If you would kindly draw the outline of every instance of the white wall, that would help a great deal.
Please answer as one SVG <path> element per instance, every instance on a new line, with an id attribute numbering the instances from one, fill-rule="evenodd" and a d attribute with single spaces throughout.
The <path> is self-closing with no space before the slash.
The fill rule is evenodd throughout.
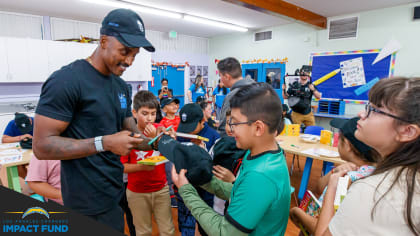
<path id="1" fill-rule="evenodd" d="M 215 74 L 216 66 L 213 59 L 222 59 L 229 56 L 233 56 L 240 60 L 245 60 L 263 58 L 281 58 L 288 57 L 289 61 L 286 65 L 286 72 L 292 73 L 303 64 L 308 64 L 310 53 L 328 51 L 355 50 L 372 49 L 381 48 L 391 39 L 396 39 L 401 43 L 403 48 L 398 52 L 396 58 L 395 75 L 412 76 L 420 76 L 420 20 L 413 21 L 413 7 L 419 5 L 418 3 L 354 14 L 359 16 L 359 22 L 358 37 L 355 39 L 347 39 L 328 41 L 328 30 L 318 30 L 306 25 L 297 23 L 271 28 L 267 30 L 273 30 L 273 40 L 269 41 L 253 42 L 253 32 L 249 32 L 244 34 L 235 34 L 211 38 L 210 41 L 210 64 L 209 73 L 212 79 L 218 79 Z M 305 38 L 310 40 L 304 43 Z"/>

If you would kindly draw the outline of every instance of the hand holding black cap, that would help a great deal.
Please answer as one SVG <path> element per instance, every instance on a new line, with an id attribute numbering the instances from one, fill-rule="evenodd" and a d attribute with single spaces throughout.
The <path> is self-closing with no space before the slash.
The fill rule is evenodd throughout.
<path id="1" fill-rule="evenodd" d="M 131 10 L 127 9 L 115 9 L 107 14 L 107 15 L 102 22 L 102 26 L 100 31 L 101 35 L 105 35 L 112 36 L 118 39 L 119 42 L 128 47 L 132 48 L 136 48 L 143 47 L 148 51 L 154 53 L 155 49 L 151 43 L 146 39 L 145 34 L 145 29 L 143 21 L 137 13 Z"/>
<path id="2" fill-rule="evenodd" d="M 170 136 L 164 135 L 159 141 L 158 148 L 159 152 L 175 165 L 176 172 L 179 173 L 181 169 L 187 169 L 186 177 L 190 183 L 197 186 L 207 183 L 211 180 L 212 176 L 212 159 L 208 152 L 204 149 L 192 143 L 181 143 L 171 138 Z"/>

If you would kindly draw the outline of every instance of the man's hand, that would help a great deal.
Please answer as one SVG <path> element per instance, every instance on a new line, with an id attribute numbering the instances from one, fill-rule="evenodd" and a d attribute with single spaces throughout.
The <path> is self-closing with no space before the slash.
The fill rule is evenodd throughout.
<path id="1" fill-rule="evenodd" d="M 216 178 L 217 178 L 225 182 L 233 183 L 236 179 L 232 172 L 229 170 L 219 165 L 217 165 L 213 167 L 213 171 L 212 171 Z"/>
<path id="2" fill-rule="evenodd" d="M 186 169 L 181 169 L 179 174 L 176 173 L 175 166 L 173 166 L 172 169 L 171 174 L 172 172 L 172 178 L 173 182 L 178 188 L 178 189 L 182 187 L 183 185 L 188 184 L 189 184 L 189 182 L 185 175 L 187 171 Z"/>
<path id="3" fill-rule="evenodd" d="M 157 131 L 154 125 L 153 124 L 150 124 L 146 125 L 146 126 L 144 130 L 144 134 L 148 137 L 152 138 L 156 137 L 157 133 Z"/>
<path id="4" fill-rule="evenodd" d="M 143 141 L 140 134 L 135 134 L 131 136 L 132 132 L 128 131 L 122 131 L 117 133 L 110 135 L 103 136 L 103 144 L 104 150 L 109 151 L 110 151 L 115 154 L 122 156 L 128 155 L 129 154 L 131 150 L 140 145 Z"/>

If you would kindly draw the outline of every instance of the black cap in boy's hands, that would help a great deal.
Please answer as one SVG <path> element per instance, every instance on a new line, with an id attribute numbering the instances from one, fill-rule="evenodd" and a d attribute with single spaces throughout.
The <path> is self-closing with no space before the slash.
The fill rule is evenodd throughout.
<path id="1" fill-rule="evenodd" d="M 207 183 L 211 180 L 212 176 L 212 159 L 206 150 L 192 143 L 181 143 L 173 139 L 169 135 L 164 135 L 159 141 L 158 148 L 159 152 L 169 160 L 175 165 L 176 172 L 179 173 L 182 168 L 187 170 L 186 176 L 189 182 L 194 185 L 201 185 Z"/>
<path id="2" fill-rule="evenodd" d="M 369 152 L 372 148 L 368 146 L 362 142 L 357 139 L 354 134 L 357 128 L 357 123 L 360 118 L 359 117 L 355 117 L 353 118 L 348 120 L 344 119 L 339 119 L 337 118 L 330 121 L 330 125 L 333 127 L 340 129 L 342 133 L 359 152 L 365 156 L 367 160 L 372 162 L 375 161 L 369 154 Z"/>
<path id="3" fill-rule="evenodd" d="M 162 109 L 167 105 L 173 102 L 176 102 L 174 103 L 179 104 L 180 102 L 180 100 L 176 98 L 164 98 L 160 100 L 161 109 Z"/>
<path id="4" fill-rule="evenodd" d="M 107 16 L 103 19 L 102 26 L 100 32 L 103 35 L 113 36 L 113 37 L 117 38 L 119 42 L 128 47 L 133 48 L 143 47 L 150 52 L 154 52 L 155 49 L 151 43 L 146 39 L 145 34 L 145 28 L 142 20 L 139 15 L 135 12 L 131 10 L 127 9 L 115 9 L 107 14 Z"/>
<path id="5" fill-rule="evenodd" d="M 189 133 L 195 130 L 197 126 L 197 125 L 203 118 L 203 112 L 200 106 L 201 105 L 191 103 L 186 105 L 181 109 L 179 113 L 180 115 L 180 123 L 178 127 L 177 132 L 185 133 Z"/>

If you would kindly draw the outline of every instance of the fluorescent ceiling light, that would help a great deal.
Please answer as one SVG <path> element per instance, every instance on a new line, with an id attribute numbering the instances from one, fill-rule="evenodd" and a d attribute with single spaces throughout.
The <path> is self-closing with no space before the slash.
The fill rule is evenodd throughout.
<path id="1" fill-rule="evenodd" d="M 197 17 L 189 15 L 184 15 L 184 19 L 188 21 L 197 23 L 209 25 L 219 27 L 237 31 L 244 32 L 248 31 L 248 29 L 244 27 L 239 26 L 227 23 L 216 21 L 208 19 Z"/>
<path id="2" fill-rule="evenodd" d="M 90 3 L 102 5 L 119 8 L 127 8 L 136 11 L 144 13 L 167 17 L 180 19 L 182 18 L 182 14 L 174 12 L 159 9 L 150 7 L 143 6 L 135 4 L 133 4 L 121 1 L 101 0 L 80 0 L 82 1 Z"/>
<path id="3" fill-rule="evenodd" d="M 248 31 L 248 29 L 244 27 L 239 26 L 223 22 L 208 19 L 170 11 L 156 8 L 145 6 L 140 5 L 133 2 L 129 2 L 118 0 L 117 1 L 113 0 L 80 0 L 82 1 L 95 4 L 108 6 L 118 8 L 126 8 L 143 13 L 179 19 L 183 18 L 184 19 L 191 22 L 203 24 L 237 31 L 244 32 Z"/>

